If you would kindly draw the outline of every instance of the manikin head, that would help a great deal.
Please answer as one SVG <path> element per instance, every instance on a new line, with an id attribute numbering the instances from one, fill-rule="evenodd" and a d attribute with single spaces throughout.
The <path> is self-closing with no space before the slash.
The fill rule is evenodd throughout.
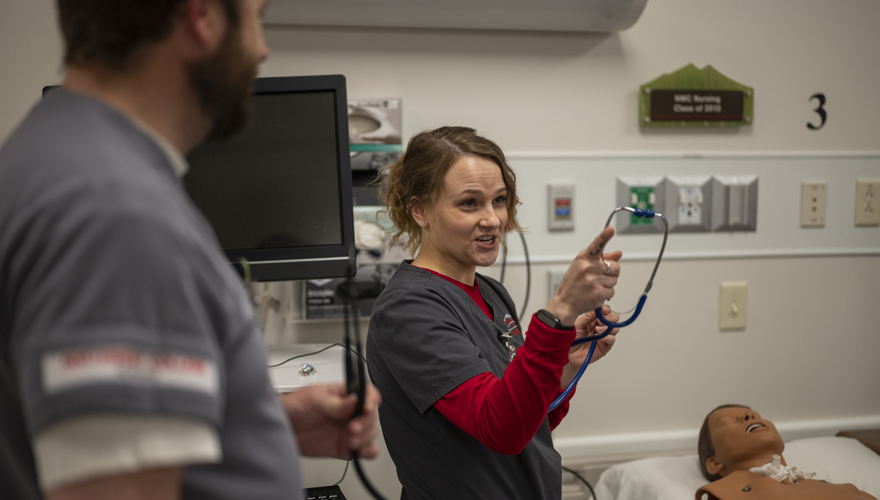
<path id="1" fill-rule="evenodd" d="M 735 405 L 724 405 L 715 409 L 706 416 L 700 431 L 698 448 L 701 470 L 707 479 L 714 481 L 726 476 L 735 471 L 758 467 L 772 460 L 774 454 L 781 455 L 785 446 L 782 439 L 772 422 L 762 419 L 759 414 L 747 406 Z"/>

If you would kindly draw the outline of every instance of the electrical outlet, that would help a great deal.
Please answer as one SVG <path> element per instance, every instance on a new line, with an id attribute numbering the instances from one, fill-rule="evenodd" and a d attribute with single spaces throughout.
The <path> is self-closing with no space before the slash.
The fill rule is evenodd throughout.
<path id="1" fill-rule="evenodd" d="M 857 179 L 856 190 L 855 217 L 855 226 L 875 226 L 880 225 L 880 179 Z"/>
<path id="2" fill-rule="evenodd" d="M 699 187 L 680 187 L 678 195 L 679 200 L 678 213 L 678 220 L 681 225 L 686 226 L 699 225 L 701 221 L 703 197 Z"/>
<path id="3" fill-rule="evenodd" d="M 800 223 L 801 227 L 824 227 L 826 218 L 826 199 L 827 185 L 825 181 L 804 181 L 802 184 L 801 208 Z"/>
<path id="4" fill-rule="evenodd" d="M 671 177 L 664 180 L 663 189 L 665 193 L 666 205 L 663 209 L 663 213 L 667 218 L 669 224 L 670 232 L 710 232 L 712 203 L 711 176 Z"/>
<path id="5" fill-rule="evenodd" d="M 747 302 L 747 282 L 743 281 L 736 282 L 722 282 L 720 292 L 719 323 L 719 329 L 722 331 L 739 330 L 746 330 Z"/>

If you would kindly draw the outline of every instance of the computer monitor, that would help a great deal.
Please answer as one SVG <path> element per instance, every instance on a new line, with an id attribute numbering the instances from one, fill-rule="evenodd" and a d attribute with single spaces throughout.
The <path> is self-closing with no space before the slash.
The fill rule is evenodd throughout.
<path id="1" fill-rule="evenodd" d="M 246 260 L 253 280 L 269 281 L 345 277 L 356 266 L 350 250 L 354 245 L 351 178 L 345 77 L 341 75 L 259 78 L 255 82 L 252 122 L 246 130 L 228 143 L 201 145 L 189 155 L 190 170 L 183 180 L 189 195 L 211 224 L 229 261 L 237 265 L 242 258 Z"/>

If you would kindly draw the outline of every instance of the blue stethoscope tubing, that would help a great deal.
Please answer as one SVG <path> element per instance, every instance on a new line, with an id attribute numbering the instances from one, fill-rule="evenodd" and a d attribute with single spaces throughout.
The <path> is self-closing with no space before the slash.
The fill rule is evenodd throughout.
<path id="1" fill-rule="evenodd" d="M 610 334 L 614 329 L 630 325 L 637 319 L 641 312 L 645 303 L 663 255 L 667 241 L 669 228 L 667 219 L 662 215 L 651 210 L 629 207 L 617 207 L 610 215 L 605 226 L 607 228 L 617 213 L 623 211 L 629 212 L 640 218 L 659 218 L 664 223 L 664 234 L 660 251 L 651 275 L 645 289 L 638 302 L 632 315 L 623 322 L 613 322 L 606 319 L 602 313 L 602 307 L 596 308 L 595 313 L 597 318 L 606 329 L 601 333 L 578 338 L 572 343 L 572 347 L 588 342 L 592 342 L 585 360 L 574 378 L 568 386 L 550 405 L 548 413 L 557 408 L 568 396 L 579 381 L 590 362 L 595 351 L 597 342 Z"/>

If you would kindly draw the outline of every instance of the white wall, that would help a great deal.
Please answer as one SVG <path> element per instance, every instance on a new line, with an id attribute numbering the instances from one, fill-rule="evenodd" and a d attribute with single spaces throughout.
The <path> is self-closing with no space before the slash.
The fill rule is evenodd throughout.
<path id="1" fill-rule="evenodd" d="M 43 86 L 60 83 L 62 76 L 62 52 L 60 35 L 56 25 L 56 15 L 53 1 L 45 0 L 25 1 L 21 0 L 11 0 L 0 3 L 0 142 L 4 142 L 8 135 L 23 117 L 29 108 L 39 100 Z"/>
<path id="2" fill-rule="evenodd" d="M 880 5 L 871 0 L 853 0 L 843 4 L 826 0 L 733 1 L 649 0 L 641 19 L 629 30 L 615 34 L 579 34 L 307 28 L 276 27 L 270 30 L 268 40 L 273 53 L 263 69 L 262 75 L 342 73 L 348 77 L 350 96 L 399 96 L 403 98 L 405 135 L 442 124 L 461 123 L 476 127 L 510 151 L 707 151 L 876 150 L 880 116 L 880 101 L 871 95 L 880 72 L 880 34 L 875 26 L 880 16 Z M 702 67 L 708 63 L 729 77 L 755 88 L 755 125 L 735 131 L 641 132 L 637 125 L 637 86 L 689 63 Z M 814 92 L 824 92 L 828 98 L 829 122 L 820 133 L 809 132 L 804 124 L 815 117 L 808 99 Z"/>
<path id="3" fill-rule="evenodd" d="M 591 239 L 613 205 L 613 177 L 631 169 L 665 175 L 680 173 L 728 174 L 731 167 L 708 160 L 682 161 L 662 155 L 683 153 L 734 154 L 738 170 L 759 175 L 759 231 L 749 235 L 670 235 L 670 258 L 662 266 L 642 319 L 623 333 L 611 356 L 587 371 L 570 414 L 554 435 L 567 458 L 590 454 L 589 445 L 603 437 L 651 433 L 693 433 L 710 407 L 732 401 L 753 405 L 767 417 L 792 428 L 805 422 L 876 422 L 880 417 L 880 326 L 877 292 L 880 275 L 880 229 L 852 227 L 852 200 L 855 177 L 880 177 L 880 105 L 876 82 L 880 81 L 880 4 L 874 0 L 776 0 L 650 0 L 641 19 L 628 31 L 609 35 L 494 32 L 269 27 L 266 34 L 273 55 L 262 67 L 261 76 L 343 73 L 347 77 L 350 97 L 403 97 L 405 135 L 444 124 L 464 124 L 477 128 L 509 151 L 521 177 L 535 265 L 529 313 L 546 301 L 546 270 L 564 268 L 563 256 Z M 731 78 L 756 89 L 754 126 L 727 130 L 640 130 L 637 124 L 637 86 L 689 63 L 710 64 Z M 0 13 L 0 139 L 4 138 L 39 95 L 41 86 L 60 81 L 60 50 L 50 1 L 1 3 Z M 574 235 L 550 236 L 544 228 L 544 181 L 550 179 L 574 179 L 582 209 Z M 745 332 L 721 333 L 717 330 L 718 283 L 728 280 L 749 281 L 749 320 Z M 825 229 L 799 229 L 796 216 L 801 180 L 822 178 L 829 182 L 829 222 Z M 641 258 L 629 260 L 617 295 L 625 308 L 640 292 L 650 264 Z M 284 338 L 304 342 L 332 342 L 341 338 L 339 323 L 296 324 Z M 341 472 L 340 463 L 309 460 L 304 474 L 310 485 L 333 483 Z M 381 489 L 391 494 L 397 486 L 388 456 L 368 466 Z M 820 132 L 809 131 L 804 124 L 817 119 L 809 95 L 825 92 L 829 122 Z M 639 257 L 657 242 L 650 237 L 619 238 L 619 247 Z M 517 263 L 507 273 L 513 297 L 520 302 L 525 272 Z M 351 470 L 344 486 L 348 498 L 364 498 Z M 855 151 L 867 152 L 860 163 L 845 154 Z M 519 242 L 511 241 L 511 254 L 518 263 Z M 718 257 L 723 248 L 733 248 L 734 254 Z M 785 165 L 771 152 L 784 152 Z"/>
<path id="4" fill-rule="evenodd" d="M 640 447 L 620 445 L 633 436 L 647 436 L 670 448 L 695 447 L 696 430 L 708 409 L 731 400 L 752 405 L 787 429 L 805 428 L 828 433 L 828 426 L 880 421 L 880 372 L 875 361 L 880 330 L 874 281 L 880 274 L 880 229 L 852 227 L 855 177 L 880 177 L 880 104 L 874 83 L 880 75 L 880 4 L 870 1 L 839 3 L 824 1 L 739 1 L 651 0 L 633 29 L 612 35 L 271 27 L 268 37 L 273 53 L 262 75 L 344 73 L 351 97 L 402 96 L 405 135 L 447 123 L 474 126 L 510 152 L 523 187 L 523 217 L 529 225 L 534 268 L 530 312 L 546 301 L 546 270 L 564 269 L 563 256 L 591 240 L 614 205 L 614 176 L 627 174 L 684 175 L 759 174 L 759 231 L 752 234 L 671 235 L 668 252 L 642 319 L 623 334 L 612 357 L 589 369 L 568 417 L 554 434 L 561 451 L 575 463 L 595 450 L 600 454 L 641 452 Z M 637 86 L 689 63 L 712 66 L 756 91 L 755 125 L 733 130 L 640 130 L 637 124 Z M 574 180 L 580 204 L 575 234 L 550 235 L 545 228 L 546 180 Z M 718 286 L 729 279 L 749 281 L 749 317 L 746 332 L 718 332 Z M 824 179 L 829 183 L 829 222 L 825 229 L 803 230 L 797 224 L 801 180 Z M 637 259 L 626 265 L 616 304 L 628 309 L 643 287 L 651 263 Z M 817 120 L 809 97 L 818 91 L 827 95 L 828 123 L 819 133 L 808 130 L 805 123 Z M 619 248 L 644 256 L 658 244 L 656 236 L 619 238 Z M 288 338 L 334 336 L 332 323 L 288 330 Z M 523 300 L 524 269 L 517 265 L 507 273 L 515 301 Z M 728 160 L 662 158 L 666 153 L 729 153 Z M 307 468 L 308 478 L 335 481 L 330 473 Z M 875 152 L 858 165 L 844 152 Z M 704 258 L 728 250 L 750 257 Z M 513 261 L 521 261 L 518 240 L 510 243 Z M 384 465 L 376 465 L 377 478 L 390 480 Z M 379 484 L 391 493 L 394 481 Z M 799 155 L 825 153 L 811 159 Z M 357 488 L 346 480 L 347 491 Z"/>

